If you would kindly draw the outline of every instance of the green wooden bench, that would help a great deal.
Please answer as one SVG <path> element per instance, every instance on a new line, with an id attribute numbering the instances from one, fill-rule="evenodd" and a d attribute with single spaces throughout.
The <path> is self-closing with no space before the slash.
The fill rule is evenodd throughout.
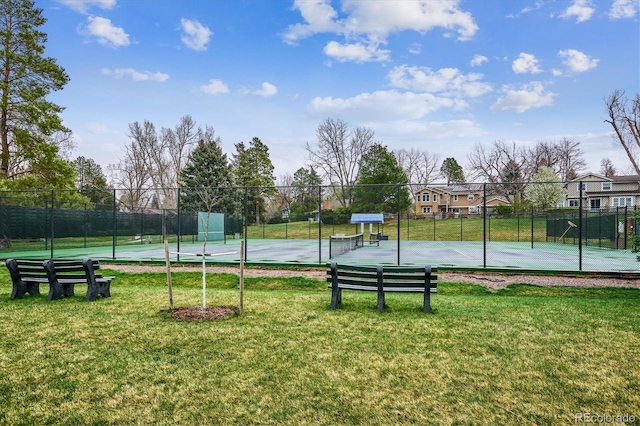
<path id="1" fill-rule="evenodd" d="M 74 295 L 76 284 L 87 284 L 86 300 L 91 301 L 96 300 L 97 296 L 110 297 L 110 283 L 116 277 L 105 277 L 97 272 L 100 268 L 99 261 L 90 259 L 78 260 L 47 260 L 43 261 L 8 259 L 6 265 L 10 272 L 13 284 L 11 299 L 22 297 L 25 293 L 40 295 L 39 284 L 49 284 L 48 300 L 54 300 L 63 296 L 68 297 Z"/>
<path id="2" fill-rule="evenodd" d="M 382 311 L 385 306 L 385 293 L 392 292 L 402 292 L 423 293 L 423 308 L 426 313 L 431 312 L 431 293 L 437 293 L 437 269 L 428 265 L 421 267 L 376 265 L 378 266 L 363 266 L 345 265 L 332 262 L 328 266 L 326 279 L 332 291 L 331 307 L 336 310 L 342 301 L 342 290 L 376 291 L 378 296 L 377 305 L 378 310 Z"/>

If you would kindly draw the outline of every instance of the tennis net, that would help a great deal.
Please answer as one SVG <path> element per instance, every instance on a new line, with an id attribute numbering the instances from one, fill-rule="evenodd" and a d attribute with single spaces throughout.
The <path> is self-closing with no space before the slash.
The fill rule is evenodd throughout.
<path id="1" fill-rule="evenodd" d="M 363 246 L 364 241 L 362 232 L 359 234 L 347 236 L 345 235 L 336 235 L 330 236 L 329 253 L 329 259 L 343 254 L 347 252 Z"/>

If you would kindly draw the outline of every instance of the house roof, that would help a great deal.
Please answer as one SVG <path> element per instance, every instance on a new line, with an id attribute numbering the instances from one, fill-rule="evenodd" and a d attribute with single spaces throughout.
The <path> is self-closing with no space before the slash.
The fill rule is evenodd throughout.
<path id="1" fill-rule="evenodd" d="M 442 193 L 453 194 L 462 194 L 482 192 L 483 188 L 483 184 L 471 183 L 473 184 L 458 184 L 454 185 L 432 186 L 428 186 L 418 191 L 418 193 L 424 191 L 424 190 L 435 191 Z"/>
<path id="2" fill-rule="evenodd" d="M 384 223 L 384 218 L 383 213 L 353 213 L 350 220 L 350 224 L 369 223 Z"/>
<path id="3" fill-rule="evenodd" d="M 596 178 L 610 181 L 614 179 L 599 174 L 593 173 L 588 173 L 579 176 L 574 179 L 573 179 L 569 182 L 576 182 L 580 181 L 587 180 L 590 178 Z"/>
<path id="4" fill-rule="evenodd" d="M 589 180 L 589 178 L 596 178 L 608 181 L 625 182 L 631 182 L 640 181 L 640 175 L 619 175 L 608 177 L 594 173 L 589 173 L 579 176 L 569 182 L 576 182 L 580 181 Z"/>

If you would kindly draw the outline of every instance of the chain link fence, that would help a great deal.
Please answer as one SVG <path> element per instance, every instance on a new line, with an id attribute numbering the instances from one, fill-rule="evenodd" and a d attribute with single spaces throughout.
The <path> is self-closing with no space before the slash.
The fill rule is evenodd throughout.
<path id="1" fill-rule="evenodd" d="M 181 245 L 196 244 L 203 229 L 202 213 L 216 214 L 224 220 L 213 231 L 221 241 L 244 239 L 247 255 L 253 246 L 293 247 L 291 258 L 247 257 L 247 262 L 323 265 L 330 260 L 328 252 L 330 235 L 363 235 L 364 245 L 378 239 L 380 249 L 367 250 L 362 262 L 391 264 L 428 263 L 442 267 L 480 269 L 537 269 L 640 272 L 635 254 L 638 242 L 636 221 L 640 194 L 637 182 L 615 182 L 617 186 L 607 185 L 607 181 L 564 183 L 483 183 L 461 184 L 332 186 L 189 188 L 136 191 L 128 189 L 89 191 L 0 191 L 0 256 L 4 259 L 23 253 L 46 251 L 51 258 L 64 256 L 64 249 L 110 248 L 112 259 L 117 260 L 120 249 L 137 246 L 158 247 L 166 238 L 178 252 Z M 383 221 L 352 223 L 353 213 L 382 213 Z M 302 255 L 297 244 L 306 241 L 312 254 Z M 343 261 L 358 260 L 355 253 L 344 253 Z M 620 267 L 621 255 L 627 263 Z"/>

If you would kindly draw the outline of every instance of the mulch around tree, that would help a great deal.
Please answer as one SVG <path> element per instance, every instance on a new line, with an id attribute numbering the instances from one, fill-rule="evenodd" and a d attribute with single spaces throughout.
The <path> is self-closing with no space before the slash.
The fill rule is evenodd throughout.
<path id="1" fill-rule="evenodd" d="M 208 306 L 204 308 L 201 306 L 191 306 L 185 307 L 174 308 L 171 312 L 172 318 L 182 321 L 216 320 L 223 319 L 236 315 L 236 308 L 233 306 Z"/>

